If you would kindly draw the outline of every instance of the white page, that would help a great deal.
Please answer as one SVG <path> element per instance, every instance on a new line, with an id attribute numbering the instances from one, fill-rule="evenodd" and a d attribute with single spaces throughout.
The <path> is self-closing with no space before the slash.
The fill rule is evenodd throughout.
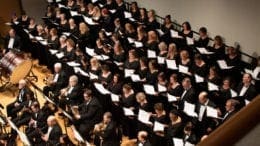
<path id="1" fill-rule="evenodd" d="M 167 94 L 168 102 L 172 102 L 177 101 L 177 97 L 172 95 L 168 93 Z"/>
<path id="2" fill-rule="evenodd" d="M 62 2 L 62 0 L 56 0 L 57 3 Z"/>
<path id="3" fill-rule="evenodd" d="M 249 100 L 245 99 L 244 102 L 245 100 L 245 105 L 247 105 L 251 102 Z"/>
<path id="4" fill-rule="evenodd" d="M 71 128 L 73 132 L 73 134 L 76 140 L 80 142 L 84 142 L 84 140 L 80 134 L 73 125 L 72 127 L 71 125 Z"/>
<path id="5" fill-rule="evenodd" d="M 132 73 L 133 75 L 135 71 L 134 69 L 126 69 L 124 70 L 125 76 L 126 77 L 131 77 Z"/>
<path id="6" fill-rule="evenodd" d="M 78 63 L 74 61 L 69 61 L 71 62 L 67 62 L 68 65 L 72 67 L 76 67 L 80 66 L 80 63 Z"/>
<path id="7" fill-rule="evenodd" d="M 173 138 L 173 140 L 174 146 L 184 146 L 184 143 L 182 139 L 178 138 Z"/>
<path id="8" fill-rule="evenodd" d="M 62 34 L 68 37 L 72 34 L 69 32 L 63 32 Z"/>
<path id="9" fill-rule="evenodd" d="M 166 92 L 167 90 L 167 88 L 166 87 L 159 84 L 157 84 L 158 86 L 158 92 Z"/>
<path id="10" fill-rule="evenodd" d="M 104 5 L 99 3 L 100 8 L 103 8 L 104 6 Z"/>
<path id="11" fill-rule="evenodd" d="M 95 88 L 102 94 L 104 95 L 112 93 L 110 91 L 105 88 L 104 87 L 102 84 L 98 83 L 94 83 Z"/>
<path id="12" fill-rule="evenodd" d="M 187 66 L 179 65 L 179 72 L 186 74 L 190 75 L 189 74 L 189 71 L 187 70 L 189 70 Z"/>
<path id="13" fill-rule="evenodd" d="M 148 58 L 156 58 L 156 52 L 152 50 L 147 50 Z"/>
<path id="14" fill-rule="evenodd" d="M 80 68 L 78 69 L 78 71 L 82 76 L 89 77 L 89 74 Z M 74 69 L 74 70 L 76 70 Z M 75 67 L 74 67 L 75 68 Z"/>
<path id="15" fill-rule="evenodd" d="M 132 73 L 131 78 L 133 82 L 137 82 L 141 81 L 141 79 L 139 75 L 137 74 L 133 74 Z"/>
<path id="16" fill-rule="evenodd" d="M 119 95 L 118 95 L 111 93 L 111 100 L 114 102 L 119 102 Z"/>
<path id="17" fill-rule="evenodd" d="M 257 66 L 253 71 L 252 77 L 257 80 L 260 80 L 258 77 L 257 77 L 260 72 L 260 66 Z"/>
<path id="18" fill-rule="evenodd" d="M 109 10 L 113 15 L 116 11 L 116 9 L 113 9 Z"/>
<path id="19" fill-rule="evenodd" d="M 132 14 L 130 12 L 124 11 L 124 14 L 125 18 L 132 18 Z"/>
<path id="20" fill-rule="evenodd" d="M 45 46 L 49 44 L 48 43 L 47 40 L 42 40 L 44 41 L 39 41 L 41 44 Z"/>
<path id="21" fill-rule="evenodd" d="M 187 102 L 185 100 L 184 105 L 184 110 L 183 111 L 188 115 L 192 117 L 198 117 L 197 113 L 195 113 L 195 105 Z"/>
<path id="22" fill-rule="evenodd" d="M 180 38 L 180 37 L 177 31 L 171 30 L 170 29 L 171 37 L 174 38 Z"/>
<path id="23" fill-rule="evenodd" d="M 196 83 L 200 83 L 204 82 L 204 78 L 196 74 L 194 75 L 195 77 L 195 81 Z"/>
<path id="24" fill-rule="evenodd" d="M 166 59 L 167 68 L 170 69 L 174 70 L 178 70 L 178 68 L 176 64 L 176 60 L 172 60 Z"/>
<path id="25" fill-rule="evenodd" d="M 127 18 L 131 21 L 134 22 L 137 21 L 133 18 Z"/>
<path id="26" fill-rule="evenodd" d="M 142 42 L 134 41 L 135 47 L 138 48 L 143 47 L 143 43 Z"/>
<path id="27" fill-rule="evenodd" d="M 89 73 L 90 80 L 98 79 L 98 76 L 97 75 L 90 72 Z"/>
<path id="28" fill-rule="evenodd" d="M 101 56 L 103 60 L 104 61 L 109 59 L 109 56 L 102 54 L 101 55 Z"/>
<path id="29" fill-rule="evenodd" d="M 145 84 L 143 85 L 145 93 L 149 95 L 155 95 L 156 93 L 154 87 L 154 86 L 147 84 Z"/>
<path id="30" fill-rule="evenodd" d="M 161 131 L 163 132 L 165 127 L 164 125 L 159 122 L 155 121 L 154 124 L 153 130 L 154 132 Z"/>
<path id="31" fill-rule="evenodd" d="M 237 95 L 237 92 L 233 91 L 235 90 L 230 89 L 231 97 L 234 98 L 232 97 L 237 97 L 238 93 Z"/>
<path id="32" fill-rule="evenodd" d="M 135 41 L 135 39 L 128 37 L 127 39 L 130 44 L 134 43 Z"/>
<path id="33" fill-rule="evenodd" d="M 218 113 L 217 109 L 215 109 L 209 106 L 207 106 L 207 113 L 206 111 L 207 117 L 218 118 Z"/>
<path id="34" fill-rule="evenodd" d="M 70 13 L 72 17 L 75 16 L 80 16 L 80 14 L 76 11 L 70 11 Z"/>
<path id="35" fill-rule="evenodd" d="M 95 3 L 99 1 L 97 0 L 91 0 L 93 2 L 91 3 Z"/>
<path id="36" fill-rule="evenodd" d="M 117 66 L 121 66 L 125 63 L 122 62 L 113 61 Z"/>
<path id="37" fill-rule="evenodd" d="M 226 61 L 224 60 L 218 60 L 217 62 L 220 67 L 222 70 L 226 69 L 230 69 L 234 67 L 232 66 L 227 66 Z"/>
<path id="38" fill-rule="evenodd" d="M 211 55 L 209 54 L 214 54 L 214 52 L 209 52 L 206 48 L 202 47 L 197 47 L 197 50 L 202 54 Z"/>
<path id="39" fill-rule="evenodd" d="M 127 116 L 134 116 L 134 112 L 129 108 L 127 108 L 123 107 L 124 115 Z"/>
<path id="40" fill-rule="evenodd" d="M 208 82 L 208 90 L 211 91 L 218 91 L 219 89 L 220 88 L 216 85 L 210 82 Z"/>
<path id="41" fill-rule="evenodd" d="M 157 56 L 157 60 L 158 64 L 165 64 L 165 57 Z"/>
<path id="42" fill-rule="evenodd" d="M 108 32 L 104 30 L 104 31 L 107 37 L 108 36 L 112 36 L 112 32 Z"/>
<path id="43" fill-rule="evenodd" d="M 32 39 L 36 38 L 31 34 L 29 34 L 29 38 Z"/>
<path id="44" fill-rule="evenodd" d="M 83 15 L 83 18 L 86 23 L 90 25 L 97 25 L 99 23 L 94 22 L 92 19 L 92 18 L 87 17 Z"/>
<path id="45" fill-rule="evenodd" d="M 67 9 L 67 7 L 61 4 L 58 4 L 59 9 L 60 8 L 64 8 Z"/>
<path id="46" fill-rule="evenodd" d="M 23 29 L 25 33 L 26 32 L 28 35 L 29 33 L 29 31 L 27 29 Z"/>
<path id="47" fill-rule="evenodd" d="M 59 50 L 49 49 L 49 52 L 53 55 L 57 53 L 58 51 Z"/>
<path id="48" fill-rule="evenodd" d="M 41 36 L 37 36 L 34 38 L 38 41 L 44 41 L 44 40 Z"/>
<path id="49" fill-rule="evenodd" d="M 164 35 L 164 32 L 160 29 L 156 29 L 160 36 Z"/>
<path id="50" fill-rule="evenodd" d="M 187 37 L 186 38 L 187 44 L 190 45 L 194 45 L 194 41 L 193 38 Z"/>
<path id="51" fill-rule="evenodd" d="M 18 25 L 19 23 L 19 21 L 15 21 L 14 24 Z"/>
<path id="52" fill-rule="evenodd" d="M 86 48 L 86 53 L 89 55 L 93 57 L 93 56 L 97 55 L 94 50 L 95 49 L 93 49 L 86 47 L 85 50 Z"/>
<path id="53" fill-rule="evenodd" d="M 139 109 L 138 116 L 138 120 L 141 122 L 146 124 L 150 124 L 151 126 L 152 122 L 149 121 L 151 114 L 141 109 Z"/>
<path id="54" fill-rule="evenodd" d="M 64 57 L 64 53 L 62 52 L 58 53 L 57 52 L 56 56 L 58 59 L 62 59 L 60 58 Z"/>

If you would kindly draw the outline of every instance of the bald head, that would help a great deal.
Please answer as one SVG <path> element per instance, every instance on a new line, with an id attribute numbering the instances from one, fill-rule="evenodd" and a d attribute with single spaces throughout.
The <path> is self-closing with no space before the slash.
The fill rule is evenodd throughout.
<path id="1" fill-rule="evenodd" d="M 22 79 L 19 81 L 19 83 L 18 88 L 21 89 L 23 89 L 26 85 L 27 84 L 26 80 Z"/>
<path id="2" fill-rule="evenodd" d="M 205 103 L 208 99 L 208 93 L 204 91 L 202 91 L 199 95 L 199 101 L 201 104 L 205 104 Z"/>
<path id="3" fill-rule="evenodd" d="M 56 120 L 55 116 L 52 115 L 47 118 L 47 122 L 48 126 L 54 126 L 52 125 L 56 124 Z"/>

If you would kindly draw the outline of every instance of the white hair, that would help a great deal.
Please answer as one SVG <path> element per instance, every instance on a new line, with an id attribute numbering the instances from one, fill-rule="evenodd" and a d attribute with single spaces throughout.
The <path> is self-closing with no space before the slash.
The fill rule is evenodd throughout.
<path id="1" fill-rule="evenodd" d="M 62 68 L 62 64 L 58 62 L 59 63 L 55 63 L 54 65 L 54 68 Z"/>

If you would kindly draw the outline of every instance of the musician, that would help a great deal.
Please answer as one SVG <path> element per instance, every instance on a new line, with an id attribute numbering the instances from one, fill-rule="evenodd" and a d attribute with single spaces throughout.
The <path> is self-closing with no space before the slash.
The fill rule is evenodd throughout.
<path id="1" fill-rule="evenodd" d="M 62 109 L 66 109 L 66 105 L 78 105 L 82 102 L 81 93 L 81 87 L 78 83 L 78 77 L 76 75 L 72 75 L 71 77 L 70 75 L 69 81 L 69 85 L 65 88 L 60 91 L 61 95 L 60 93 L 60 98 L 59 105 Z"/>
<path id="2" fill-rule="evenodd" d="M 185 101 L 186 101 L 190 103 L 196 103 L 197 99 L 195 90 L 192 85 L 191 82 L 190 78 L 189 77 L 185 77 L 182 82 L 183 89 L 184 89 L 179 99 L 179 108 L 182 109 L 183 109 L 184 100 Z"/>
<path id="3" fill-rule="evenodd" d="M 22 44 L 20 37 L 17 35 L 15 30 L 14 29 L 10 29 L 8 34 L 5 38 L 4 48 L 3 52 L 4 54 L 8 52 L 9 52 L 10 49 L 16 49 L 20 51 Z"/>
<path id="4" fill-rule="evenodd" d="M 7 108 L 7 116 L 13 118 L 15 118 L 17 116 L 16 113 L 18 111 L 20 110 L 15 110 L 14 112 L 14 109 L 22 109 L 21 105 L 25 102 L 27 98 L 26 99 L 26 94 L 27 96 L 28 92 L 32 92 L 27 86 L 27 82 L 23 79 L 22 78 L 19 82 L 18 87 L 19 91 L 18 96 L 17 96 L 15 101 L 7 105 L 6 110 Z"/>
<path id="5" fill-rule="evenodd" d="M 87 139 L 85 140 L 90 140 L 90 134 L 94 127 L 94 125 L 101 121 L 102 117 L 102 109 L 101 105 L 97 99 L 92 95 L 92 91 L 88 89 L 85 89 L 83 94 L 84 100 L 84 102 L 78 106 L 78 110 L 79 112 L 74 114 L 75 119 L 77 120 L 75 124 L 76 127 L 79 132 L 82 136 L 83 137 Z"/>
<path id="6" fill-rule="evenodd" d="M 227 100 L 225 108 L 226 108 L 226 113 L 224 115 L 222 122 L 224 122 L 234 115 L 237 111 L 237 110 L 236 106 L 240 103 L 238 101 L 233 99 L 228 99 L 230 100 Z"/>
<path id="7" fill-rule="evenodd" d="M 247 73 L 246 72 L 243 76 L 242 81 L 243 82 L 239 84 L 237 88 L 237 92 L 239 97 L 243 97 L 242 99 L 246 99 L 251 101 L 251 100 L 257 96 L 257 92 L 255 87 L 252 83 L 252 75 Z M 241 98 L 239 99 L 240 101 L 241 99 Z"/>
<path id="8" fill-rule="evenodd" d="M 118 136 L 116 124 L 112 119 L 112 114 L 109 112 L 105 112 L 103 116 L 103 121 L 100 123 L 95 125 L 94 132 L 97 136 L 100 136 L 101 141 L 101 145 L 104 146 L 119 146 L 120 144 L 120 138 L 119 140 Z"/>
<path id="9" fill-rule="evenodd" d="M 144 131 L 139 131 L 138 133 L 136 145 L 139 146 L 152 146 L 148 139 L 148 132 Z"/>
<path id="10" fill-rule="evenodd" d="M 60 140 L 60 138 L 62 135 L 62 130 L 58 123 L 57 122 L 56 118 L 53 116 L 49 116 L 47 120 L 48 127 L 47 132 L 48 133 L 43 134 L 41 137 L 44 142 L 41 144 L 51 145 L 55 145 L 59 144 Z"/>
<path id="11" fill-rule="evenodd" d="M 42 142 L 41 137 L 41 133 L 38 131 L 46 131 L 47 129 L 47 120 L 48 116 L 41 108 L 40 110 L 40 106 L 38 102 L 34 102 L 31 107 L 31 117 L 28 123 L 28 126 L 25 131 L 31 143 L 36 144 L 38 144 Z"/>
<path id="12" fill-rule="evenodd" d="M 67 78 L 65 73 L 62 69 L 62 64 L 60 63 L 55 63 L 54 66 L 54 72 L 53 79 L 49 81 L 48 80 L 47 78 L 47 87 L 46 85 L 43 89 L 43 93 L 47 96 L 49 96 L 49 92 L 51 92 L 56 95 L 61 89 L 65 87 Z"/>

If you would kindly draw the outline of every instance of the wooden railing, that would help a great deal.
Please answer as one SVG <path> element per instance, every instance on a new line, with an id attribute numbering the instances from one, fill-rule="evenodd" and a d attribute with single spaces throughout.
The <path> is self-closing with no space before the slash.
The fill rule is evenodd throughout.
<path id="1" fill-rule="evenodd" d="M 203 141 L 198 144 L 198 146 L 231 146 L 235 144 L 237 142 L 243 137 L 258 124 L 259 124 L 260 120 L 260 111 L 259 113 L 260 105 L 260 95 L 258 95 L 253 101 L 243 108 L 232 117 L 215 130 Z"/>

